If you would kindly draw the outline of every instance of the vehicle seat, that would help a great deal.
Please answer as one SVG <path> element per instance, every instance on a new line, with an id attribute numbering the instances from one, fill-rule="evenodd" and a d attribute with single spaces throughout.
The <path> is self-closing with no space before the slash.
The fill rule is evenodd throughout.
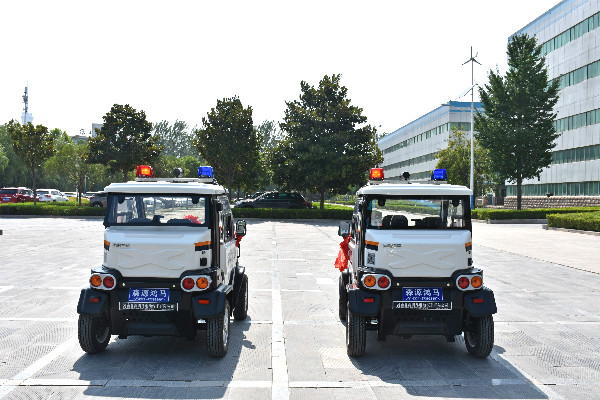
<path id="1" fill-rule="evenodd" d="M 392 215 L 387 215 L 383 218 L 382 223 L 382 229 L 391 229 L 391 225 Z"/>
<path id="2" fill-rule="evenodd" d="M 438 229 L 442 227 L 443 225 L 441 217 L 426 217 L 422 219 L 422 224 L 424 228 L 429 229 Z"/>
<path id="3" fill-rule="evenodd" d="M 390 228 L 393 229 L 403 229 L 408 227 L 408 222 L 407 218 L 403 215 L 393 215 L 390 222 Z"/>

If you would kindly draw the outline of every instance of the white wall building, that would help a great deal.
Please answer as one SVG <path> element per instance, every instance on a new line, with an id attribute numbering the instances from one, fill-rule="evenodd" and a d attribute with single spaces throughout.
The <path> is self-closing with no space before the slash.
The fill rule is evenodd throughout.
<path id="1" fill-rule="evenodd" d="M 553 150 L 553 163 L 542 172 L 539 179 L 531 179 L 523 182 L 523 196 L 543 196 L 547 193 L 552 193 L 556 196 L 600 196 L 600 0 L 564 0 L 514 34 L 525 34 L 535 36 L 545 55 L 550 79 L 559 79 L 560 83 L 559 100 L 555 108 L 558 115 L 555 126 L 560 135 Z M 507 183 L 507 196 L 516 195 L 516 184 Z"/>
<path id="2" fill-rule="evenodd" d="M 464 102 L 450 101 L 397 130 L 379 139 L 378 144 L 384 156 L 383 166 L 386 179 L 401 177 L 404 172 L 409 172 L 412 180 L 428 180 L 437 163 L 436 155 L 441 150 L 446 148 L 452 126 L 466 132 L 470 132 L 471 108 L 471 102 Z M 480 103 L 474 102 L 474 112 L 484 112 Z"/>

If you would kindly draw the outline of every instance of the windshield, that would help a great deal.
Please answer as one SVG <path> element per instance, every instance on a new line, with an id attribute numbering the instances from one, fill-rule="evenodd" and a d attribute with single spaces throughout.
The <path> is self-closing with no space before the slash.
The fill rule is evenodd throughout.
<path id="1" fill-rule="evenodd" d="M 0 194 L 17 194 L 18 190 L 19 189 L 0 189 Z"/>
<path id="2" fill-rule="evenodd" d="M 423 198 L 397 197 L 381 197 L 368 199 L 367 208 L 367 227 L 373 229 L 389 229 L 393 230 L 406 229 L 470 229 L 470 213 L 468 196 L 440 196 Z"/>
<path id="3" fill-rule="evenodd" d="M 145 226 L 155 226 L 160 225 L 200 227 L 209 225 L 209 197 L 197 195 L 174 195 L 138 194 L 112 194 L 108 196 L 105 221 L 105 226 L 118 225 Z"/>

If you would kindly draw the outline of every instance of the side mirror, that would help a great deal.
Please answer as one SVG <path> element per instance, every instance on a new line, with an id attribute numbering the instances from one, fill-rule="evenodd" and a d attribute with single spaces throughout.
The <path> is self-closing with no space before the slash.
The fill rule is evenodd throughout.
<path id="1" fill-rule="evenodd" d="M 341 221 L 338 228 L 338 235 L 344 238 L 345 238 L 349 235 L 350 231 L 350 226 L 349 222 L 345 221 Z"/>
<path id="2" fill-rule="evenodd" d="M 240 220 L 236 222 L 236 236 L 241 237 L 246 235 L 246 221 L 244 220 Z"/>

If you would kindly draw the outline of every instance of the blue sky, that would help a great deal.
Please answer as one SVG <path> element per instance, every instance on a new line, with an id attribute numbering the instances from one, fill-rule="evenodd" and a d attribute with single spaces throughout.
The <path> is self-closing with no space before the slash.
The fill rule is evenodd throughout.
<path id="1" fill-rule="evenodd" d="M 23 106 L 21 98 L 25 85 L 29 84 L 30 108 L 35 124 L 64 129 L 72 136 L 82 129 L 89 133 L 92 123 L 99 123 L 114 103 L 127 104 L 145 111 L 150 122 L 183 120 L 192 126 L 201 124 L 202 119 L 218 99 L 238 95 L 244 105 L 252 106 L 255 125 L 266 119 L 280 121 L 284 117 L 285 102 L 299 98 L 301 80 L 317 85 L 322 76 L 340 73 L 354 105 L 362 107 L 369 122 L 383 132 L 391 132 L 449 100 L 470 101 L 470 96 L 459 98 L 471 85 L 471 67 L 461 64 L 470 58 L 470 46 L 483 66 L 475 66 L 475 81 L 485 83 L 489 68 L 506 70 L 506 43 L 509 36 L 555 5 L 558 0 L 448 1 L 309 1 L 126 1 L 83 2 L 79 1 L 1 1 L 0 6 L 3 62 L 0 77 L 0 123 L 20 118 Z"/>

